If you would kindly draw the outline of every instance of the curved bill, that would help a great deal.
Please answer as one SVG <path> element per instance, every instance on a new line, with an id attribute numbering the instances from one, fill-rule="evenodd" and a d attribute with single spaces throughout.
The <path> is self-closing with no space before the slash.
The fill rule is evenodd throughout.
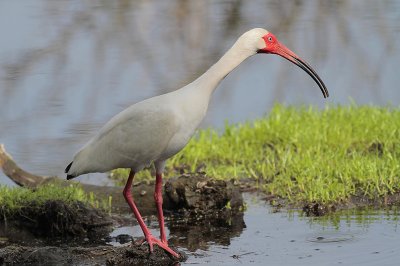
<path id="1" fill-rule="evenodd" d="M 286 59 L 300 67 L 302 69 L 309 74 L 318 85 L 322 92 L 324 97 L 325 98 L 329 97 L 329 93 L 324 83 L 312 67 L 303 60 L 296 55 L 296 54 L 280 43 L 278 48 L 274 53 L 281 56 Z"/>

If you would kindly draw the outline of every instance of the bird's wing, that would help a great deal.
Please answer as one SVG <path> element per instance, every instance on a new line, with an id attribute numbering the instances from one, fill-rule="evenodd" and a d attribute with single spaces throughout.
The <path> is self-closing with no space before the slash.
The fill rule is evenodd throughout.
<path id="1" fill-rule="evenodd" d="M 82 154 L 82 157 L 91 157 L 91 169 L 85 169 L 85 172 L 107 171 L 113 169 L 122 167 L 133 168 L 137 167 L 140 168 L 158 159 L 160 155 L 166 148 L 169 142 L 174 135 L 180 128 L 179 118 L 175 111 L 171 108 L 149 108 L 148 105 L 144 106 L 138 106 L 134 105 L 120 113 L 110 120 L 100 131 L 77 155 Z"/>

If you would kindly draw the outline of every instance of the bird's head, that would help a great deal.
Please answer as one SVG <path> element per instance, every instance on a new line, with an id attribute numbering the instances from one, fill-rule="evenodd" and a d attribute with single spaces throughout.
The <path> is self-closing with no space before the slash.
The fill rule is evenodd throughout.
<path id="1" fill-rule="evenodd" d="M 255 28 L 243 34 L 240 39 L 242 39 L 244 47 L 250 50 L 255 54 L 276 54 L 288 60 L 298 66 L 310 75 L 316 83 L 317 83 L 323 94 L 324 98 L 328 97 L 329 93 L 324 83 L 312 67 L 293 52 L 284 45 L 278 41 L 278 39 L 271 33 L 264 29 L 259 28 Z"/>

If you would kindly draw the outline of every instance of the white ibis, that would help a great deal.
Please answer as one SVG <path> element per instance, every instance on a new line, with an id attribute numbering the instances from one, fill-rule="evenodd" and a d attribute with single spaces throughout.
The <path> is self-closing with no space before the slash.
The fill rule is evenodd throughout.
<path id="1" fill-rule="evenodd" d="M 123 194 L 134 214 L 143 232 L 151 253 L 153 249 L 153 245 L 157 245 L 176 257 L 180 256 L 168 246 L 164 226 L 164 220 L 162 206 L 162 177 L 166 160 L 184 148 L 205 116 L 212 93 L 221 81 L 235 68 L 248 57 L 258 54 L 277 54 L 297 65 L 309 74 L 319 86 L 325 98 L 329 96 L 327 88 L 314 70 L 304 61 L 278 41 L 276 37 L 265 29 L 255 28 L 243 34 L 218 62 L 193 82 L 175 91 L 144 100 L 129 107 L 115 116 L 101 128 L 99 132 L 75 155 L 73 161 L 66 167 L 67 180 L 86 173 L 97 172 L 104 172 L 119 168 L 127 168 L 131 169 Z M 160 239 L 155 238 L 147 228 L 133 200 L 131 193 L 131 187 L 134 174 L 153 162 L 156 170 L 156 180 L 154 197 L 157 208 L 160 231 Z"/>

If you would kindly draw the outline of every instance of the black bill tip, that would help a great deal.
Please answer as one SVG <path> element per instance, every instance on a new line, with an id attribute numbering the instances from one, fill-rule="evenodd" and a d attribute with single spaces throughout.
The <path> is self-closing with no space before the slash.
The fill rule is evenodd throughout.
<path id="1" fill-rule="evenodd" d="M 292 56 L 293 60 L 292 62 L 301 68 L 310 75 L 313 79 L 318 85 L 324 97 L 325 98 L 329 97 L 329 92 L 326 86 L 322 80 L 312 67 L 302 60 L 299 58 L 293 57 Z"/>

